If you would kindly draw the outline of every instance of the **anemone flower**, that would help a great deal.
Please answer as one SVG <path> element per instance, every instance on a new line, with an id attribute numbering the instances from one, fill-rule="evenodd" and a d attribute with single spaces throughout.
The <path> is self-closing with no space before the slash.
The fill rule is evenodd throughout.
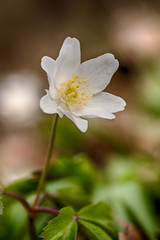
<path id="1" fill-rule="evenodd" d="M 48 76 L 49 86 L 49 90 L 46 90 L 46 95 L 41 98 L 40 102 L 40 106 L 44 113 L 53 114 L 57 113 L 61 118 L 65 115 L 74 122 L 77 127 L 83 132 L 86 132 L 88 125 L 88 121 L 84 118 L 97 118 L 114 119 L 115 117 L 114 113 L 123 110 L 126 104 L 122 98 L 106 92 L 102 92 L 109 83 L 113 75 L 118 68 L 119 64 L 112 54 L 108 53 L 102 55 L 96 58 L 81 63 L 80 44 L 76 38 L 67 37 L 64 41 L 58 57 L 56 60 L 46 56 L 42 58 L 41 66 Z"/>

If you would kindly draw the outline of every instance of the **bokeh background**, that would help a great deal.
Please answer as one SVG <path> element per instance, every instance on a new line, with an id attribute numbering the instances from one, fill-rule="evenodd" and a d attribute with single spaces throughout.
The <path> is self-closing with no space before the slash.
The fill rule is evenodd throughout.
<path id="1" fill-rule="evenodd" d="M 59 121 L 53 158 L 62 155 L 72 156 L 80 152 L 84 152 L 99 169 L 107 165 L 107 173 L 113 181 L 127 181 L 132 178 L 145 186 L 154 202 L 154 211 L 159 211 L 159 204 L 160 194 L 159 190 L 160 174 L 160 59 L 160 2 L 146 0 L 122 1 L 114 0 L 110 1 L 104 0 L 83 0 L 79 1 L 71 0 L 64 1 L 44 0 L 24 0 L 4 1 L 0 0 L 0 27 L 1 31 L 0 38 L 0 180 L 5 185 L 14 180 L 30 175 L 34 171 L 41 168 L 43 164 L 48 142 L 51 124 L 53 116 L 43 114 L 39 107 L 39 100 L 45 93 L 44 89 L 48 87 L 47 76 L 40 66 L 40 60 L 45 55 L 56 59 L 64 39 L 68 36 L 79 38 L 81 44 L 82 62 L 108 52 L 114 54 L 119 61 L 120 66 L 106 90 L 125 99 L 127 106 L 125 111 L 116 114 L 117 118 L 113 121 L 100 119 L 89 119 L 89 131 L 83 135 L 66 117 Z"/>

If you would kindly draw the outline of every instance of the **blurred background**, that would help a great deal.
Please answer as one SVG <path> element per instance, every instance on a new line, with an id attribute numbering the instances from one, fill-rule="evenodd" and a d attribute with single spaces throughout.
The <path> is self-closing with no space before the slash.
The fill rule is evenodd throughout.
<path id="1" fill-rule="evenodd" d="M 49 137 L 51 124 L 53 116 L 43 114 L 39 107 L 39 100 L 45 93 L 44 89 L 48 87 L 47 76 L 40 66 L 40 60 L 45 55 L 56 59 L 64 39 L 68 36 L 79 38 L 81 44 L 82 62 L 108 52 L 113 53 L 121 65 L 106 90 L 125 99 L 127 106 L 125 111 L 116 114 L 117 118 L 113 121 L 100 119 L 89 119 L 89 131 L 85 134 L 81 133 L 66 117 L 59 121 L 56 139 L 56 145 L 53 157 L 63 155 L 72 156 L 80 152 L 86 153 L 94 164 L 100 169 L 107 165 L 108 177 L 117 181 L 133 179 L 144 185 L 154 201 L 155 211 L 159 211 L 159 204 L 160 194 L 159 190 L 160 174 L 160 59 L 160 1 L 134 0 L 135 1 L 117 0 L 83 0 L 79 1 L 71 0 L 64 1 L 44 0 L 24 0 L 4 1 L 0 0 L 0 7 L 0 123 L 0 181 L 5 185 L 14 180 L 30 175 L 34 171 L 41 168 L 43 164 Z"/>

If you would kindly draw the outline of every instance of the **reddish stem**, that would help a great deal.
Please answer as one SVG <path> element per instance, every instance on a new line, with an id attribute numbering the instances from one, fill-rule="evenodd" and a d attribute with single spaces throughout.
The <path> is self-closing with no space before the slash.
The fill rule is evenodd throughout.
<path id="1" fill-rule="evenodd" d="M 35 208 L 29 205 L 29 204 L 24 197 L 16 193 L 10 191 L 4 190 L 2 191 L 3 195 L 14 198 L 15 199 L 19 201 L 24 207 L 28 213 L 28 215 L 33 217 L 34 216 L 39 213 L 48 213 L 52 214 L 57 215 L 59 214 L 59 210 L 51 207 L 35 207 Z"/>
<path id="2" fill-rule="evenodd" d="M 52 214 L 57 215 L 59 214 L 59 210 L 54 208 L 48 207 L 38 207 L 40 208 L 35 208 L 34 210 L 35 214 L 40 213 L 48 213 Z"/>
<path id="3" fill-rule="evenodd" d="M 14 192 L 9 191 L 5 190 L 2 190 L 2 194 L 9 197 L 13 198 L 19 201 L 20 203 L 21 201 L 21 203 L 27 211 L 28 212 L 29 212 L 31 208 L 27 201 L 26 201 L 24 197 Z"/>

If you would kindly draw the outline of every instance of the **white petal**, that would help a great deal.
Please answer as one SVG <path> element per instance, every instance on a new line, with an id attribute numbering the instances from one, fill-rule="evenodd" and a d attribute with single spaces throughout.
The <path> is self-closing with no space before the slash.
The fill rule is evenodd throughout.
<path id="1" fill-rule="evenodd" d="M 49 90 L 50 96 L 53 100 L 57 100 L 61 97 L 58 95 L 58 91 L 56 87 L 52 85 L 50 85 Z"/>
<path id="2" fill-rule="evenodd" d="M 72 110 L 74 115 L 89 118 L 99 117 L 102 118 L 111 119 L 115 118 L 115 115 L 111 114 L 117 112 L 124 110 L 125 105 L 126 105 L 125 101 L 121 98 L 117 96 L 113 95 L 109 93 L 102 92 L 95 95 L 89 100 L 87 104 L 82 107 L 75 108 Z"/>
<path id="3" fill-rule="evenodd" d="M 68 111 L 66 107 L 61 105 L 60 107 L 59 105 L 58 109 L 60 109 L 60 111 L 64 113 L 70 120 L 74 122 L 74 123 L 80 131 L 85 132 L 87 131 L 88 127 L 88 121 L 81 118 L 73 115 L 70 111 Z"/>
<path id="4" fill-rule="evenodd" d="M 64 117 L 63 116 L 63 114 L 59 108 L 57 108 L 57 112 L 60 118 Z"/>
<path id="5" fill-rule="evenodd" d="M 77 72 L 77 73 L 81 79 L 85 76 L 88 84 L 90 84 L 90 89 L 92 89 L 93 93 L 94 94 L 95 94 L 104 90 L 109 83 L 113 75 L 118 68 L 119 64 L 117 60 L 114 57 L 114 55 L 108 53 L 106 54 L 105 54 L 96 58 L 89 60 L 81 64 Z"/>
<path id="6" fill-rule="evenodd" d="M 56 60 L 57 64 L 57 68 L 56 83 L 57 88 L 59 88 L 60 83 L 64 81 L 69 79 L 74 73 L 77 68 L 79 67 L 80 63 L 80 44 L 78 40 L 74 38 L 68 38 L 70 37 L 66 38 L 63 44 L 58 57 Z"/>
<path id="7" fill-rule="evenodd" d="M 48 76 L 49 84 L 51 84 L 51 82 L 54 82 L 55 77 L 57 69 L 57 66 L 56 61 L 49 57 L 45 56 L 44 56 L 41 61 L 41 66 L 45 72 L 46 72 Z"/>
<path id="8" fill-rule="evenodd" d="M 55 101 L 52 99 L 51 98 L 49 94 L 47 94 L 41 98 L 40 102 L 40 106 L 43 112 L 50 114 L 58 113 L 61 118 L 63 115 L 61 111 L 57 109 L 58 107 L 59 101 Z"/>
<path id="9" fill-rule="evenodd" d="M 74 59 L 77 64 L 80 64 L 80 60 L 81 56 L 80 51 L 80 44 L 78 39 L 74 38 L 67 37 L 64 41 L 60 51 L 59 54 L 58 58 L 56 60 L 58 64 L 62 63 L 67 57 L 66 52 L 68 47 L 70 46 L 73 50 L 74 55 L 73 56 Z"/>

